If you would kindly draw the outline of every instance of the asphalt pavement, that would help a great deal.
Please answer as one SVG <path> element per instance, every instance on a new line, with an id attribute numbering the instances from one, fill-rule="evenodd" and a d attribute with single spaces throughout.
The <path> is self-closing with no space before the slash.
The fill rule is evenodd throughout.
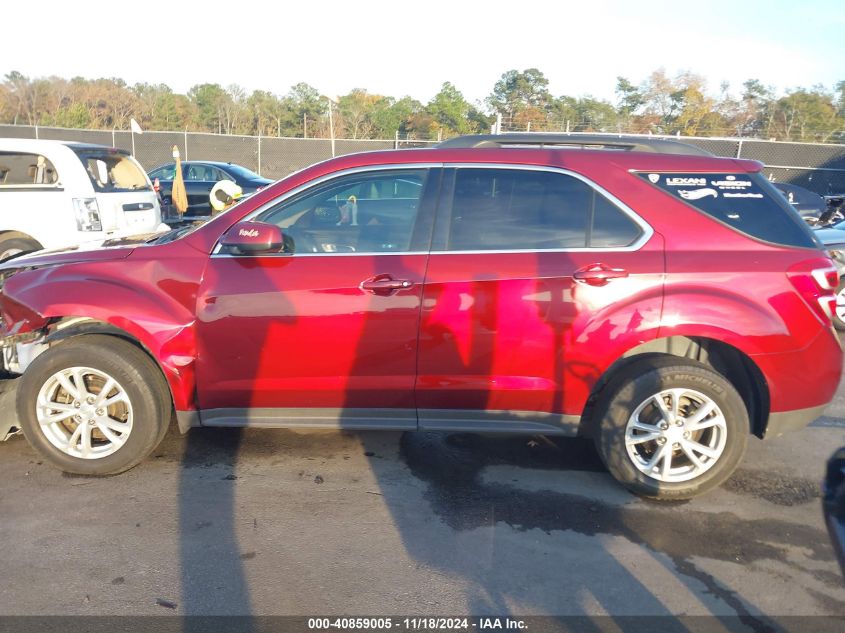
<path id="1" fill-rule="evenodd" d="M 21 436 L 0 444 L 0 615 L 344 614 L 687 615 L 739 616 L 755 630 L 766 630 L 766 617 L 793 615 L 845 615 L 845 588 L 822 522 L 819 485 L 827 456 L 845 441 L 845 387 L 825 415 L 805 431 L 766 441 L 752 439 L 741 470 L 721 489 L 688 503 L 660 504 L 634 498 L 609 477 L 590 443 L 584 440 L 407 433 L 368 433 L 198 429 L 183 437 L 172 431 L 154 455 L 129 473 L 107 478 L 68 477 L 44 463 Z M 0 394 L 0 414 L 8 414 L 9 398 Z"/>

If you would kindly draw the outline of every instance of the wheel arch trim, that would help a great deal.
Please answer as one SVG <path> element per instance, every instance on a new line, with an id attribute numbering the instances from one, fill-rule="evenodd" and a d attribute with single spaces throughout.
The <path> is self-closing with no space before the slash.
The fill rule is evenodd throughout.
<path id="1" fill-rule="evenodd" d="M 168 393 L 172 404 L 176 406 L 185 383 L 184 372 L 174 372 L 172 368 L 162 363 L 146 341 L 132 332 L 113 324 L 88 317 L 66 317 L 57 319 L 51 323 L 43 340 L 47 347 L 81 336 L 98 334 L 117 337 L 131 343 L 136 346 L 147 355 L 164 378 L 168 388 Z M 190 386 L 193 390 L 193 381 Z"/>
<path id="2" fill-rule="evenodd" d="M 588 429 L 593 427 L 592 413 L 605 388 L 625 369 L 635 363 L 654 357 L 690 360 L 705 365 L 723 376 L 735 387 L 742 397 L 748 411 L 752 434 L 761 438 L 765 436 L 770 413 L 770 400 L 769 387 L 766 377 L 751 355 L 736 346 L 714 338 L 679 335 L 670 335 L 656 338 L 637 345 L 627 350 L 605 370 L 593 388 L 582 415 Z"/>

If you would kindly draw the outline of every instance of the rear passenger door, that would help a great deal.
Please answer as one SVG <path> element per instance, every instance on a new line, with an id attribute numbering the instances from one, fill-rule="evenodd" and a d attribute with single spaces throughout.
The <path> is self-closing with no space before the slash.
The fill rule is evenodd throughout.
<path id="1" fill-rule="evenodd" d="M 647 319 L 659 320 L 663 266 L 662 240 L 624 204 L 576 174 L 552 168 L 467 166 L 446 170 L 423 294 L 417 387 L 420 428 L 454 430 L 572 431 L 590 390 L 611 353 L 613 339 L 623 333 L 637 330 Z"/>

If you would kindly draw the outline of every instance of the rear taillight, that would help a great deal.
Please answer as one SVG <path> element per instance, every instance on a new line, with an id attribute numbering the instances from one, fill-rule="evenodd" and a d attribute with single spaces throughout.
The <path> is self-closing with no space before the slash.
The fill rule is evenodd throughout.
<path id="1" fill-rule="evenodd" d="M 819 317 L 823 323 L 830 325 L 833 318 L 836 305 L 835 290 L 839 282 L 839 276 L 837 270 L 829 259 L 813 259 L 794 265 L 788 269 L 787 275 L 793 285 L 805 301 Z"/>
<path id="2" fill-rule="evenodd" d="M 76 219 L 77 228 L 79 231 L 92 232 L 98 232 L 102 230 L 102 224 L 97 199 L 95 198 L 74 198 L 73 203 Z"/>

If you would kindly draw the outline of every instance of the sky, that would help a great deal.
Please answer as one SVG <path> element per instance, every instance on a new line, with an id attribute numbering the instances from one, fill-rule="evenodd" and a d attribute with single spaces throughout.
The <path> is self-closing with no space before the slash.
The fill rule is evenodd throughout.
<path id="1" fill-rule="evenodd" d="M 294 83 L 305 81 L 332 98 L 356 88 L 399 98 L 408 95 L 426 103 L 446 80 L 452 82 L 471 103 L 484 100 L 504 71 L 537 68 L 544 72 L 553 95 L 591 96 L 612 101 L 618 75 L 638 84 L 662 66 L 671 75 L 687 70 L 704 75 L 714 96 L 725 80 L 737 96 L 745 79 L 756 78 L 779 91 L 822 84 L 828 88 L 845 79 L 845 3 L 841 0 L 747 0 L 691 2 L 592 0 L 576 2 L 426 0 L 422 2 L 361 0 L 285 3 L 262 0 L 123 3 L 40 0 L 36 18 L 27 3 L 11 3 L 3 8 L 4 33 L 0 39 L 0 76 L 16 69 L 29 77 L 120 77 L 129 82 L 165 83 L 180 94 L 199 83 L 239 84 L 249 92 L 258 88 L 284 95 Z"/>

